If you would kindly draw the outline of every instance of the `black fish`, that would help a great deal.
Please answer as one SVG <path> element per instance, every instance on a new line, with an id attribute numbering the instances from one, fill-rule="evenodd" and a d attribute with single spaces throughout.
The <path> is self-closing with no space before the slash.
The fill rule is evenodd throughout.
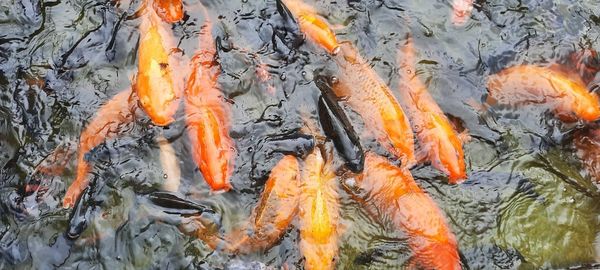
<path id="1" fill-rule="evenodd" d="M 181 198 L 174 193 L 166 192 L 154 192 L 147 195 L 149 200 L 159 206 L 165 208 L 170 209 L 165 211 L 170 214 L 179 214 L 183 216 L 201 215 L 203 213 L 214 213 L 213 210 L 206 207 L 195 202 L 191 201 Z"/>
<path id="2" fill-rule="evenodd" d="M 346 166 L 352 171 L 356 173 L 362 172 L 364 168 L 364 153 L 358 137 L 345 113 L 338 103 L 337 98 L 333 93 L 328 78 L 324 76 L 316 76 L 315 82 L 322 93 L 321 97 L 319 98 L 318 105 L 319 117 L 321 125 L 325 133 L 333 142 L 337 150 L 346 161 Z"/>
<path id="3" fill-rule="evenodd" d="M 77 239 L 81 234 L 87 227 L 91 212 L 95 209 L 95 205 L 89 203 L 92 191 L 91 187 L 86 187 L 82 193 L 79 197 L 71 214 L 69 220 L 69 224 L 68 229 L 66 235 L 69 239 Z"/>

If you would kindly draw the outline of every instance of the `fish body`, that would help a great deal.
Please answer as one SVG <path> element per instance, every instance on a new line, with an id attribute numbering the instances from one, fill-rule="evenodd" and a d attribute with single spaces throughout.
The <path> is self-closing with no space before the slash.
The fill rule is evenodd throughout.
<path id="1" fill-rule="evenodd" d="M 541 104 L 548 104 L 561 119 L 568 120 L 575 118 L 587 121 L 593 121 L 600 118 L 600 103 L 597 95 L 588 91 L 582 81 L 576 77 L 570 76 L 562 72 L 547 68 L 531 65 L 522 65 L 508 68 L 496 74 L 489 76 L 487 84 L 489 94 L 488 99 L 488 103 L 498 103 L 512 105 L 518 105 L 530 103 Z"/>
<path id="2" fill-rule="evenodd" d="M 367 128 L 388 151 L 400 158 L 404 158 L 405 165 L 410 166 L 415 163 L 414 144 L 413 132 L 405 113 L 387 85 L 358 53 L 353 47 L 347 44 L 342 44 L 340 53 L 334 57 L 339 66 L 338 81 L 332 83 L 333 93 L 340 99 L 344 101 L 356 112 L 361 116 Z"/>
<path id="3" fill-rule="evenodd" d="M 338 230 L 339 210 L 337 188 L 337 182 L 329 164 L 323 157 L 319 148 L 316 148 L 306 159 L 301 174 L 299 213 L 300 247 L 301 252 L 305 258 L 305 269 L 334 269 L 334 259 L 338 251 Z"/>
<path id="4" fill-rule="evenodd" d="M 229 134 L 230 118 L 230 109 L 217 85 L 217 79 L 220 74 L 220 68 L 214 60 L 216 52 L 216 47 L 212 36 L 210 22 L 200 37 L 200 47 L 192 61 L 192 72 L 188 80 L 185 90 L 185 105 L 186 119 L 193 157 L 206 181 L 213 191 L 228 191 L 231 187 L 229 180 L 233 172 L 234 143 Z"/>
<path id="5" fill-rule="evenodd" d="M 282 0 L 287 8 L 289 9 L 296 19 L 301 32 L 305 34 L 311 41 L 322 47 L 331 54 L 336 54 L 339 50 L 340 46 L 334 33 L 328 23 L 319 16 L 317 14 L 314 8 L 298 0 Z"/>
<path id="6" fill-rule="evenodd" d="M 153 7 L 157 15 L 165 22 L 170 23 L 174 23 L 180 21 L 183 17 L 184 12 L 182 0 L 153 0 Z"/>
<path id="7" fill-rule="evenodd" d="M 88 186 L 89 182 L 88 175 L 92 168 L 91 164 L 86 160 L 85 155 L 93 149 L 108 139 L 116 137 L 122 131 L 122 126 L 132 122 L 133 120 L 133 109 L 130 101 L 131 93 L 131 88 L 116 95 L 104 105 L 100 108 L 90 123 L 85 128 L 81 134 L 78 150 L 77 161 L 76 178 L 69 187 L 63 199 L 63 207 L 71 208 L 84 189 Z"/>
<path id="8" fill-rule="evenodd" d="M 319 119 L 322 127 L 325 133 L 333 142 L 337 150 L 346 161 L 346 166 L 352 171 L 356 173 L 362 172 L 364 165 L 364 153 L 359 139 L 343 109 L 339 105 L 335 97 L 331 92 L 331 87 L 326 78 L 321 78 L 317 77 L 315 80 L 317 85 L 321 89 L 322 94 L 318 102 Z"/>
<path id="9" fill-rule="evenodd" d="M 213 249 L 218 250 L 224 250 L 230 253 L 240 253 L 244 254 L 257 251 L 263 251 L 269 248 L 281 239 L 297 213 L 300 193 L 299 182 L 300 173 L 298 161 L 294 156 L 289 155 L 283 157 L 271 171 L 269 177 L 266 182 L 260 199 L 257 205 L 253 210 L 246 224 L 240 228 L 235 229 L 224 237 L 211 232 L 209 227 L 199 224 L 194 232 L 197 237 L 202 240 Z"/>
<path id="10" fill-rule="evenodd" d="M 405 168 L 400 168 L 390 163 L 386 158 L 378 156 L 372 153 L 366 153 L 365 169 L 362 175 L 358 176 L 351 186 L 347 186 L 352 196 L 358 199 L 375 218 L 382 219 L 385 224 L 389 224 L 402 231 L 407 235 L 409 245 L 414 255 L 412 260 L 423 269 L 461 269 L 460 261 L 455 237 L 448 226 L 443 214 L 434 201 L 417 186 L 409 171 Z"/>
<path id="11" fill-rule="evenodd" d="M 398 58 L 400 69 L 399 89 L 401 106 L 407 110 L 411 122 L 423 152 L 435 168 L 443 172 L 449 176 L 449 182 L 455 184 L 466 178 L 466 169 L 462 144 L 457 133 L 448 119 L 427 90 L 427 88 L 419 79 L 416 75 L 414 48 L 410 38 Z"/>
<path id="12" fill-rule="evenodd" d="M 140 26 L 141 36 L 138 51 L 138 70 L 135 82 L 134 89 L 139 99 L 141 107 L 156 125 L 165 126 L 174 121 L 174 115 L 179 105 L 179 101 L 182 91 L 179 69 L 176 73 L 178 64 L 172 55 L 171 49 L 176 48 L 174 44 L 171 30 L 167 27 L 158 19 L 153 11 L 149 10 L 142 18 L 142 22 Z"/>

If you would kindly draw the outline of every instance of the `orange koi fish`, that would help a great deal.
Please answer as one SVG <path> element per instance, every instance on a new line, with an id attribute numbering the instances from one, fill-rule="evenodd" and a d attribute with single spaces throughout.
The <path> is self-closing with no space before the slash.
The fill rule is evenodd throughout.
<path id="1" fill-rule="evenodd" d="M 338 251 L 338 234 L 339 206 L 337 190 L 338 186 L 333 172 L 331 168 L 330 160 L 325 160 L 321 153 L 320 148 L 315 148 L 311 154 L 306 158 L 302 172 L 300 187 L 299 220 L 300 238 L 301 236 L 300 249 L 306 260 L 305 265 L 305 269 L 333 269 L 335 265 L 334 259 Z"/>
<path id="2" fill-rule="evenodd" d="M 229 180 L 233 171 L 234 143 L 229 134 L 230 116 L 229 106 L 224 100 L 223 95 L 218 88 L 217 79 L 220 74 L 220 66 L 215 62 L 216 48 L 211 31 L 212 27 L 207 15 L 207 22 L 200 35 L 200 46 L 192 62 L 192 72 L 187 82 L 185 104 L 186 119 L 193 157 L 196 162 L 206 181 L 213 191 L 228 191 L 231 187 Z"/>
<path id="3" fill-rule="evenodd" d="M 142 22 L 140 26 L 141 35 L 140 44 L 138 51 L 138 71 L 135 83 L 134 88 L 140 100 L 140 105 L 146 113 L 156 125 L 165 126 L 174 121 L 173 116 L 178 108 L 179 104 L 179 99 L 182 92 L 182 78 L 180 73 L 173 71 L 178 69 L 178 63 L 171 55 L 173 48 L 176 48 L 172 35 L 171 30 L 160 21 L 152 10 L 148 10 L 148 13 L 142 17 Z"/>
<path id="4" fill-rule="evenodd" d="M 435 168 L 445 173 L 449 176 L 449 182 L 455 184 L 466 178 L 466 173 L 463 149 L 458 135 L 447 118 L 434 100 L 428 92 L 426 87 L 419 79 L 416 75 L 415 60 L 415 54 L 412 41 L 410 37 L 402 50 L 402 54 L 398 56 L 398 60 L 401 70 L 399 83 L 400 101 L 404 109 L 406 109 L 421 145 L 421 150 L 425 153 L 427 158 Z"/>
<path id="5" fill-rule="evenodd" d="M 246 226 L 231 233 L 225 238 L 216 237 L 208 233 L 201 229 L 196 231 L 196 236 L 204 241 L 213 249 L 223 249 L 231 253 L 248 253 L 260 250 L 266 250 L 277 242 L 284 234 L 297 213 L 300 190 L 299 187 L 299 179 L 300 173 L 297 159 L 293 156 L 285 156 L 272 170 L 266 183 L 257 207 L 253 211 Z"/>
<path id="6" fill-rule="evenodd" d="M 328 51 L 331 54 L 336 54 L 339 50 L 339 44 L 335 35 L 326 21 L 316 14 L 316 12 L 314 8 L 298 0 L 282 0 L 286 6 L 296 18 L 301 31 L 311 40 Z"/>
<path id="7" fill-rule="evenodd" d="M 153 7 L 158 16 L 165 22 L 170 23 L 174 23 L 180 21 L 183 17 L 184 12 L 183 9 L 183 5 L 181 0 L 153 0 Z"/>
<path id="8" fill-rule="evenodd" d="M 473 0 L 453 0 L 452 5 L 451 20 L 453 24 L 459 26 L 463 25 L 468 21 L 473 9 Z"/>
<path id="9" fill-rule="evenodd" d="M 565 120 L 580 119 L 588 121 L 593 121 L 600 118 L 600 103 L 596 94 L 589 92 L 581 80 L 568 75 L 562 72 L 542 67 L 531 65 L 522 65 L 509 68 L 502 71 L 489 77 L 487 85 L 489 93 L 488 102 L 492 104 L 497 103 L 512 105 L 517 105 L 525 103 L 535 103 L 548 104 L 561 119 Z"/>
<path id="10" fill-rule="evenodd" d="M 405 114 L 398 102 L 387 85 L 358 53 L 353 47 L 347 44 L 342 44 L 340 53 L 334 57 L 340 68 L 338 80 L 332 84 L 333 91 L 337 97 L 346 102 L 362 117 L 366 127 L 375 135 L 378 141 L 392 153 L 399 157 L 404 157 L 407 167 L 415 163 L 413 131 Z"/>
<path id="11" fill-rule="evenodd" d="M 595 128 L 585 131 L 579 132 L 575 134 L 574 145 L 577 150 L 577 155 L 581 160 L 584 166 L 593 179 L 598 183 L 600 183 L 600 128 Z"/>
<path id="12" fill-rule="evenodd" d="M 390 163 L 387 159 L 371 153 L 367 153 L 364 173 L 352 181 L 346 181 L 345 186 L 353 197 L 362 202 L 370 213 L 384 219 L 388 223 L 405 232 L 408 237 L 408 241 L 414 255 L 413 262 L 417 264 L 424 269 L 461 269 L 460 261 L 455 237 L 450 230 L 442 212 L 431 198 L 417 186 L 409 171 L 405 168 L 400 168 Z"/>
<path id="13" fill-rule="evenodd" d="M 96 114 L 92 121 L 88 124 L 80 136 L 79 148 L 78 150 L 76 179 L 69 187 L 63 199 L 63 207 L 68 208 L 73 207 L 81 192 L 87 187 L 89 182 L 88 175 L 92 168 L 91 164 L 86 161 L 85 155 L 98 145 L 110 138 L 116 137 L 122 129 L 122 126 L 133 121 L 133 108 L 129 100 L 131 95 L 130 89 L 116 95 L 104 105 L 100 109 Z"/>

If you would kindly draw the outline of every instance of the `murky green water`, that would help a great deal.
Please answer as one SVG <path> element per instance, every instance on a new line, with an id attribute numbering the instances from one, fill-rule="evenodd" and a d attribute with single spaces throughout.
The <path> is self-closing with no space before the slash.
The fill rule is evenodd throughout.
<path id="1" fill-rule="evenodd" d="M 151 203 L 145 194 L 160 189 L 163 179 L 156 140 L 160 134 L 173 143 L 181 168 L 180 195 L 214 209 L 225 231 L 244 221 L 256 203 L 262 189 L 264 171 L 274 166 L 279 154 L 263 155 L 261 143 L 273 136 L 302 127 L 301 113 L 308 113 L 317 124 L 316 101 L 320 92 L 312 82 L 313 71 L 332 64 L 326 53 L 308 42 L 292 52 L 273 50 L 274 1 L 201 1 L 213 13 L 216 29 L 212 32 L 226 41 L 227 49 L 218 51 L 223 71 L 218 83 L 233 103 L 233 136 L 239 152 L 232 181 L 233 191 L 223 194 L 211 194 L 190 156 L 182 111 L 177 122 L 166 128 L 156 127 L 143 117 L 127 127 L 126 136 L 111 140 L 92 151 L 94 185 L 85 204 L 86 229 L 76 241 L 67 237 L 71 210 L 61 209 L 62 196 L 74 177 L 75 160 L 70 160 L 62 176 L 39 177 L 35 168 L 58 147 L 78 144 L 80 131 L 104 102 L 129 85 L 136 70 L 139 19 L 134 14 L 141 2 L 83 1 L 1 0 L 0 9 L 0 269 L 92 268 L 121 269 L 224 268 L 235 264 L 235 260 L 256 261 L 275 267 L 302 268 L 303 261 L 298 249 L 298 230 L 292 227 L 278 245 L 264 253 L 236 256 L 211 251 L 204 243 L 181 233 L 178 227 L 183 218 Z M 450 3 L 446 1 L 347 1 L 320 1 L 315 6 L 335 28 L 339 39 L 352 42 L 395 92 L 397 81 L 396 51 L 408 32 L 412 33 L 418 53 L 420 77 L 445 113 L 460 119 L 473 137 L 465 147 L 470 180 L 458 186 L 445 185 L 444 176 L 427 165 L 412 169 L 417 181 L 441 207 L 458 239 L 464 265 L 472 269 L 557 268 L 595 263 L 595 240 L 599 230 L 600 193 L 573 153 L 569 133 L 581 126 L 564 124 L 548 115 L 544 106 L 515 108 L 496 107 L 483 111 L 469 105 L 484 100 L 486 76 L 505 67 L 522 63 L 548 63 L 582 47 L 600 48 L 600 9 L 597 1 L 479 1 L 470 21 L 463 27 L 455 27 L 449 22 Z M 402 233 L 385 229 L 342 191 L 342 212 L 339 269 L 396 269 L 406 264 L 412 254 Z M 193 55 L 203 16 L 191 11 L 198 1 L 184 1 L 188 11 L 185 20 L 172 28 L 186 57 Z M 272 79 L 264 84 L 256 78 L 257 62 L 266 63 Z M 364 131 L 356 115 L 350 115 L 359 133 Z M 25 192 L 27 185 L 40 184 L 37 193 Z M 365 148 L 377 148 L 374 142 L 365 141 Z M 276 92 L 268 93 L 270 83 Z"/>

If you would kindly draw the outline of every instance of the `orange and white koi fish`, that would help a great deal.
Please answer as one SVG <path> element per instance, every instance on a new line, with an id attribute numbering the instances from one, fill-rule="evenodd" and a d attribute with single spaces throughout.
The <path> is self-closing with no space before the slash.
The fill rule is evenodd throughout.
<path id="1" fill-rule="evenodd" d="M 453 0 L 452 4 L 451 19 L 452 23 L 455 25 L 460 26 L 465 24 L 469 19 L 471 15 L 473 8 L 473 4 L 474 0 Z"/>
<path id="2" fill-rule="evenodd" d="M 347 44 L 342 44 L 340 53 L 334 57 L 340 68 L 337 81 L 332 84 L 335 95 L 349 104 L 351 108 L 363 118 L 365 125 L 381 144 L 398 157 L 404 158 L 407 166 L 411 166 L 415 163 L 413 131 L 403 110 L 387 85 L 353 47 Z"/>
<path id="3" fill-rule="evenodd" d="M 409 38 L 400 55 L 398 53 L 398 61 L 400 68 L 399 91 L 401 96 L 400 101 L 404 109 L 406 109 L 418 139 L 419 139 L 422 151 L 426 154 L 426 158 L 430 161 L 435 168 L 445 173 L 449 176 L 449 182 L 455 184 L 466 178 L 466 173 L 463 149 L 459 136 L 453 128 L 452 125 L 434 100 L 428 92 L 426 87 L 419 79 L 416 75 L 416 64 L 414 48 L 411 38 Z"/>
<path id="4" fill-rule="evenodd" d="M 339 44 L 334 33 L 328 23 L 319 16 L 317 14 L 314 8 L 298 0 L 281 0 L 294 16 L 297 21 L 301 31 L 311 40 L 328 51 L 331 54 L 336 54 L 339 50 Z"/>
<path id="5" fill-rule="evenodd" d="M 588 91 L 581 80 L 562 72 L 547 68 L 531 65 L 523 65 L 519 66 L 511 67 L 489 77 L 487 85 L 489 93 L 488 103 L 492 104 L 497 103 L 512 105 L 517 105 L 529 103 L 542 104 L 548 104 L 559 118 L 566 120 L 579 119 L 587 121 L 593 121 L 600 118 L 600 103 L 597 95 Z"/>
<path id="6" fill-rule="evenodd" d="M 204 231 L 202 225 L 196 232 L 196 236 L 204 241 L 212 248 L 216 250 L 222 249 L 230 253 L 247 253 L 264 250 L 268 249 L 280 239 L 286 231 L 293 219 L 297 214 L 300 191 L 299 186 L 299 180 L 300 174 L 298 160 L 293 156 L 284 156 L 272 170 L 266 183 L 258 204 L 252 213 L 246 226 L 234 231 L 223 238 Z"/>
<path id="7" fill-rule="evenodd" d="M 207 22 L 200 35 L 200 46 L 192 62 L 192 71 L 185 90 L 185 105 L 186 119 L 193 157 L 196 162 L 206 181 L 213 191 L 228 191 L 231 187 L 229 180 L 233 172 L 234 143 L 229 134 L 230 118 L 229 106 L 225 101 L 221 92 L 218 88 L 217 81 L 221 69 L 215 61 L 216 47 L 211 33 L 212 27 L 207 15 Z"/>
<path id="8" fill-rule="evenodd" d="M 171 30 L 162 22 L 161 22 L 150 8 L 142 18 L 140 28 L 141 34 L 140 45 L 138 49 L 138 71 L 135 82 L 134 89 L 140 100 L 140 105 L 146 113 L 156 125 L 165 126 L 174 121 L 173 116 L 178 108 L 179 104 L 179 99 L 182 93 L 182 75 L 179 71 L 179 64 L 174 57 L 171 56 L 173 50 L 176 46 L 173 39 Z"/>
<path id="9" fill-rule="evenodd" d="M 322 155 L 320 148 L 316 147 L 313 151 L 306 159 L 301 173 L 299 215 L 300 245 L 301 252 L 306 259 L 305 266 L 306 269 L 333 269 L 335 265 L 334 259 L 338 252 L 338 234 L 339 206 L 337 190 L 338 188 L 338 183 L 335 179 L 335 175 L 331 168 L 330 157 L 326 160 Z"/>
<path id="10" fill-rule="evenodd" d="M 180 21 L 183 17 L 184 12 L 183 7 L 182 0 L 153 0 L 153 7 L 158 16 L 164 21 L 168 23 L 174 23 Z"/>
<path id="11" fill-rule="evenodd" d="M 400 168 L 390 163 L 387 159 L 367 152 L 364 173 L 356 177 L 355 181 L 346 181 L 345 185 L 353 197 L 362 202 L 368 211 L 377 218 L 383 218 L 384 223 L 388 223 L 401 230 L 408 236 L 408 241 L 414 255 L 412 261 L 424 269 L 461 269 L 460 261 L 455 237 L 449 228 L 442 212 L 431 198 L 419 188 L 406 168 Z"/>
<path id="12" fill-rule="evenodd" d="M 574 145 L 577 150 L 577 155 L 581 160 L 585 168 L 594 180 L 598 183 L 600 183 L 600 128 L 595 127 L 585 131 L 576 132 L 574 140 Z"/>
<path id="13" fill-rule="evenodd" d="M 130 89 L 116 95 L 104 105 L 100 109 L 96 114 L 92 121 L 88 124 L 80 136 L 77 160 L 77 164 L 76 179 L 69 187 L 63 199 L 63 207 L 68 208 L 73 207 L 81 192 L 87 187 L 89 182 L 88 175 L 92 167 L 86 160 L 84 156 L 94 148 L 99 145 L 107 139 L 116 137 L 122 129 L 122 126 L 127 124 L 133 121 L 133 108 L 129 100 L 132 93 Z"/>

